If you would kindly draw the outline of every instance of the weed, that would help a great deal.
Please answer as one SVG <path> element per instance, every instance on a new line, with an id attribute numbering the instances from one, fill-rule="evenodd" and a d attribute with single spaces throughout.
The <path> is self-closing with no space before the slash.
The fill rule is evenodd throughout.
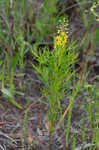
<path id="1" fill-rule="evenodd" d="M 61 99 L 65 97 L 66 93 L 70 90 L 71 86 L 71 82 L 74 75 L 75 77 L 75 74 L 73 70 L 73 66 L 76 61 L 77 63 L 77 58 L 78 54 L 75 53 L 75 49 L 77 45 L 75 46 L 74 47 L 75 42 L 72 42 L 72 43 L 68 45 L 67 38 L 68 38 L 68 34 L 67 30 L 68 30 L 67 26 L 69 26 L 66 24 L 68 23 L 63 20 L 60 25 L 54 40 L 54 48 L 51 52 L 49 49 L 50 48 L 44 48 L 42 53 L 40 49 L 39 52 L 37 50 L 33 51 L 32 51 L 38 62 L 36 65 L 32 63 L 32 65 L 34 68 L 39 74 L 38 76 L 40 80 L 44 83 L 45 86 L 43 90 L 42 89 L 42 94 L 46 97 L 48 104 L 48 110 L 47 115 L 51 125 L 50 126 L 50 132 L 53 133 L 54 131 L 55 124 L 62 116 L 62 110 L 61 103 Z M 79 90 L 79 88 L 77 85 L 77 89 L 74 90 L 71 98 L 69 107 L 70 107 L 68 118 L 66 134 L 66 142 L 68 139 L 69 130 L 70 126 L 71 114 L 72 110 L 72 106 L 74 102 L 74 99 L 77 94 Z M 65 27 L 65 32 L 64 30 Z"/>

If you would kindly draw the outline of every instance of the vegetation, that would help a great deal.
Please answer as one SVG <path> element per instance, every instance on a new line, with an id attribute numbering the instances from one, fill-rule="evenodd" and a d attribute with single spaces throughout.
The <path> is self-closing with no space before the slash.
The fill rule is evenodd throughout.
<path id="1" fill-rule="evenodd" d="M 30 94 L 26 98 L 26 89 L 25 85 L 30 88 L 32 94 L 32 89 L 39 85 L 37 92 L 40 90 L 41 97 L 38 99 L 39 105 L 46 107 L 46 113 L 43 117 L 43 121 L 46 117 L 44 124 L 42 121 L 43 128 L 49 133 L 48 141 L 44 140 L 43 142 L 47 143 L 49 150 L 53 149 L 52 145 L 53 145 L 54 138 L 60 129 L 64 133 L 63 137 L 62 148 L 75 150 L 78 149 L 99 149 L 99 90 L 98 86 L 99 80 L 99 71 L 95 72 L 95 67 L 96 69 L 99 63 L 90 59 L 97 58 L 96 54 L 99 47 L 99 30 L 97 25 L 99 20 L 99 11 L 98 13 L 99 4 L 98 0 L 90 1 L 92 0 L 75 1 L 71 0 L 71 2 L 62 0 L 61 3 L 57 0 L 45 0 L 42 2 L 38 2 L 34 0 L 27 1 L 27 0 L 16 1 L 12 0 L 1 0 L 0 3 L 0 93 L 0 102 L 3 107 L 13 108 L 16 112 L 20 110 L 19 114 L 23 115 L 23 118 L 18 119 L 18 123 L 21 124 L 20 129 L 22 134 L 18 134 L 21 142 L 21 150 L 34 149 L 38 150 L 39 141 L 37 135 L 32 135 L 32 134 L 28 126 L 29 122 L 29 109 L 32 113 L 31 107 L 34 105 L 39 113 L 39 107 L 34 104 L 38 102 L 29 101 Z M 79 20 L 76 24 L 80 24 L 81 30 L 79 35 L 77 35 L 71 31 L 72 22 L 71 21 L 72 16 L 71 9 L 76 14 L 75 18 Z M 28 69 L 28 63 L 31 70 L 31 75 L 33 73 L 37 78 L 28 82 L 25 78 L 26 72 L 24 71 Z M 14 131 L 6 134 L 12 137 L 13 133 L 16 142 L 16 137 Z M 21 98 L 25 100 L 24 104 L 21 102 Z M 1 129 L 3 133 L 3 126 L 1 121 Z M 35 87 L 30 86 L 35 83 Z M 0 146 L 3 147 L 1 142 L 0 140 Z M 76 32 L 79 32 L 77 27 Z M 36 130 L 40 133 L 37 127 Z M 35 10 L 35 4 L 37 8 Z M 15 130 L 18 127 L 14 127 Z M 6 145 L 12 145 L 6 143 Z M 42 146 L 40 150 L 43 150 Z M 5 103 L 2 102 L 3 99 Z M 83 27 L 83 34 L 82 32 Z"/>

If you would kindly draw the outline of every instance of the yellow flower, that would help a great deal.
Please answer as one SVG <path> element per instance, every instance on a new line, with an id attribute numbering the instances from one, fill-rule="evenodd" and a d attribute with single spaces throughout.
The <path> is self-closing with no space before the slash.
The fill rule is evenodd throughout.
<path id="1" fill-rule="evenodd" d="M 65 32 L 61 32 L 61 35 L 64 37 L 66 35 Z"/>
<path id="2" fill-rule="evenodd" d="M 58 42 L 63 40 L 62 39 L 62 38 L 59 34 L 57 37 L 56 35 L 56 39 Z"/>
<path id="3" fill-rule="evenodd" d="M 63 49 L 65 47 L 68 37 L 68 29 L 67 31 L 68 27 L 67 29 L 68 24 L 64 19 L 62 23 L 61 21 L 61 24 L 57 27 L 60 29 L 57 30 L 57 34 L 54 40 L 54 48 L 61 46 Z"/>
<path id="4" fill-rule="evenodd" d="M 54 48 L 56 48 L 58 46 L 62 46 L 64 48 L 65 45 L 67 41 L 68 37 L 67 33 L 66 33 L 62 31 L 58 31 L 58 34 L 60 34 L 55 37 Z"/>

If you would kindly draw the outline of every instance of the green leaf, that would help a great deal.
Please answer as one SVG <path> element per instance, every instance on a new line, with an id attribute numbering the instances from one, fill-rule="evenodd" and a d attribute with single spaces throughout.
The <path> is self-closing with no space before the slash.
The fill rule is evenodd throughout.
<path id="1" fill-rule="evenodd" d="M 2 88 L 1 90 L 4 95 L 10 98 L 13 98 L 13 96 L 9 90 L 5 88 Z"/>
<path id="2" fill-rule="evenodd" d="M 83 13 L 83 17 L 85 26 L 87 29 L 89 25 L 88 22 L 87 15 L 86 17 L 85 13 Z"/>
<path id="3" fill-rule="evenodd" d="M 99 42 L 99 28 L 97 28 L 93 35 L 94 45 L 95 48 Z"/>
<path id="4" fill-rule="evenodd" d="M 14 98 L 13 98 L 9 100 L 11 101 L 11 103 L 17 107 L 17 108 L 22 109 L 24 108 L 14 100 Z"/>
<path id="5" fill-rule="evenodd" d="M 11 91 L 5 88 L 2 88 L 1 90 L 5 97 L 8 97 L 9 101 L 18 108 L 21 109 L 23 109 L 23 107 L 15 101 L 13 96 L 11 92 L 9 92 Z"/>
<path id="6" fill-rule="evenodd" d="M 2 63 L 4 62 L 0 61 L 0 65 L 2 65 Z"/>

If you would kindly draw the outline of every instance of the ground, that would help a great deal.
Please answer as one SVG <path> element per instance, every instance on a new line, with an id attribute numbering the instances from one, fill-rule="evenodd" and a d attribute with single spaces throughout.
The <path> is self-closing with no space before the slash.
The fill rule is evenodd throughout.
<path id="1" fill-rule="evenodd" d="M 16 91 L 21 91 L 24 95 L 18 96 L 20 95 L 15 95 L 15 100 L 23 106 L 23 109 L 21 110 L 17 108 L 3 97 L 0 94 L 0 149 L 15 150 L 22 150 L 22 145 L 24 148 L 24 150 L 48 150 L 50 146 L 50 150 L 65 150 L 65 140 L 64 131 L 61 126 L 54 134 L 52 142 L 49 147 L 49 133 L 47 129 L 46 128 L 46 119 L 47 105 L 43 102 L 47 100 L 42 96 L 40 91 L 43 87 L 43 84 L 39 81 L 33 68 L 29 62 L 28 61 L 29 58 L 26 58 L 26 64 L 24 69 L 22 70 L 16 69 L 14 81 L 16 86 Z M 76 97 L 72 115 L 71 126 L 70 136 L 71 135 L 70 141 L 72 138 L 72 134 L 75 134 L 77 138 L 77 147 L 82 144 L 80 132 L 82 132 L 82 130 L 77 123 L 82 119 L 86 118 L 86 108 L 80 107 L 82 103 L 86 103 L 85 94 L 82 90 L 78 97 Z M 72 13 L 70 19 L 69 18 L 70 24 L 70 37 L 76 34 L 75 38 L 79 39 L 79 35 L 81 37 L 85 30 L 83 27 L 83 23 L 79 21 L 79 17 L 74 13 L 78 13 L 76 12 Z M 91 56 L 91 58 L 89 61 L 89 68 L 88 68 L 91 72 L 87 79 L 91 84 L 95 80 L 94 77 L 99 74 L 99 68 L 98 70 L 99 64 L 98 58 L 99 56 L 99 49 L 97 48 L 94 56 Z M 69 94 L 62 100 L 63 112 L 65 111 L 64 107 L 68 106 L 69 100 L 71 93 L 67 93 Z M 81 59 L 79 63 L 77 64 L 77 68 L 81 66 L 86 58 L 86 53 L 81 54 Z M 90 142 L 91 136 L 92 136 L 90 132 L 87 132 L 87 135 L 86 140 L 89 144 Z M 87 129 L 88 125 L 88 124 L 85 119 L 83 122 Z M 90 48 L 88 47 L 89 52 L 90 52 Z M 82 71 L 82 68 L 80 68 L 80 71 Z M 66 118 L 64 118 L 64 119 L 66 123 Z M 70 148 L 71 150 L 71 146 L 69 146 Z"/>

